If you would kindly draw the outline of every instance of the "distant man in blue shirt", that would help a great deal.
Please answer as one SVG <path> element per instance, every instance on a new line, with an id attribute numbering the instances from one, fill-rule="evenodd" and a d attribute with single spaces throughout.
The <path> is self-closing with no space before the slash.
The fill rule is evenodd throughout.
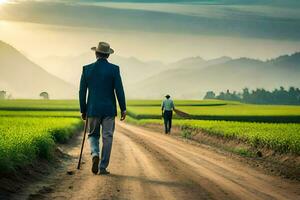
<path id="1" fill-rule="evenodd" d="M 165 128 L 165 132 L 166 134 L 170 134 L 172 125 L 172 119 L 173 111 L 175 108 L 174 103 L 172 99 L 170 99 L 170 95 L 165 95 L 166 99 L 162 102 L 162 114 L 164 121 Z"/>
<path id="2" fill-rule="evenodd" d="M 92 159 L 92 172 L 96 175 L 100 169 L 100 174 L 110 174 L 106 169 L 108 167 L 111 153 L 113 137 L 115 126 L 115 118 L 117 114 L 116 97 L 117 97 L 121 113 L 121 120 L 125 120 L 126 116 L 126 107 L 125 98 L 119 67 L 108 62 L 108 58 L 110 54 L 114 53 L 114 50 L 110 48 L 109 44 L 101 41 L 98 46 L 92 48 L 96 55 L 97 61 L 91 64 L 84 66 L 81 78 L 79 96 L 81 113 L 84 120 L 88 119 L 89 133 L 88 137 L 90 144 Z M 99 155 L 100 126 L 102 129 L 102 143 L 101 158 Z"/>

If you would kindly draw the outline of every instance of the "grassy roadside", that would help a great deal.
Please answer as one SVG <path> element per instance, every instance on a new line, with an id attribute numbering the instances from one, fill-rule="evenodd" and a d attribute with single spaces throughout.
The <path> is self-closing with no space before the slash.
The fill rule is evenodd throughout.
<path id="1" fill-rule="evenodd" d="M 172 134 L 175 138 L 190 142 L 196 145 L 201 144 L 205 145 L 207 148 L 211 148 L 218 152 L 234 158 L 249 165 L 265 172 L 266 173 L 284 177 L 284 178 L 300 180 L 300 159 L 299 152 L 295 153 L 288 151 L 278 151 L 271 148 L 267 145 L 260 144 L 254 145 L 245 139 L 242 139 L 222 134 L 222 131 L 214 132 L 212 127 L 210 132 L 204 130 L 204 129 L 186 126 L 176 122 L 182 120 L 174 120 L 174 125 Z M 153 130 L 163 132 L 163 125 L 162 120 L 139 120 L 129 117 L 126 120 L 128 123 L 144 127 Z M 267 132 L 271 130 L 266 129 Z M 222 122 L 226 123 L 228 122 L 224 121 Z M 259 125 L 260 123 L 255 123 Z"/>
<path id="2" fill-rule="evenodd" d="M 43 100 L 19 99 L 17 100 L 0 100 L 0 173 L 9 173 L 13 172 L 17 169 L 23 168 L 40 159 L 51 160 L 54 154 L 55 147 L 55 143 L 64 143 L 83 126 L 81 119 L 80 121 L 79 105 L 77 100 Z"/>
<path id="3" fill-rule="evenodd" d="M 192 137 L 194 133 L 200 132 L 204 132 L 209 135 L 215 136 L 227 139 L 234 139 L 249 145 L 254 148 L 260 147 L 263 148 L 268 148 L 275 151 L 282 153 L 292 153 L 300 156 L 300 124 L 279 124 L 261 123 L 239 122 L 216 121 L 202 120 L 173 120 L 174 125 L 180 128 L 183 137 L 190 138 Z M 144 119 L 140 120 L 128 117 L 127 121 L 134 124 L 138 125 L 157 124 L 161 125 L 163 124 L 162 120 L 154 119 Z"/>
<path id="4" fill-rule="evenodd" d="M 14 116 L 10 117 L 4 116 L 0 116 L 0 167 L 1 173 L 9 173 L 32 163 L 40 158 L 45 159 L 51 159 L 53 155 L 55 147 L 55 143 L 64 143 L 76 132 L 82 127 L 82 122 L 79 118 L 61 117 L 40 117 L 36 116 L 34 117 Z"/>

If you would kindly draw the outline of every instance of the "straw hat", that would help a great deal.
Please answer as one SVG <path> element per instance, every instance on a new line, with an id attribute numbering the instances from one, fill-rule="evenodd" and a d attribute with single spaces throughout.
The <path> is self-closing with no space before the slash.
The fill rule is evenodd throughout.
<path id="1" fill-rule="evenodd" d="M 98 47 L 92 47 L 91 50 L 101 53 L 106 54 L 113 54 L 114 52 L 114 50 L 110 48 L 110 45 L 108 43 L 104 42 L 99 42 L 99 43 Z"/>

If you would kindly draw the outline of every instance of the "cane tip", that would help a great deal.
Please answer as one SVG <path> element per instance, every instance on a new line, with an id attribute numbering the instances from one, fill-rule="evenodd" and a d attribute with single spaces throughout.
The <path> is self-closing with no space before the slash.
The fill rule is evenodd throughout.
<path id="1" fill-rule="evenodd" d="M 73 170 L 67 170 L 67 175 L 74 175 L 75 173 L 75 171 Z"/>

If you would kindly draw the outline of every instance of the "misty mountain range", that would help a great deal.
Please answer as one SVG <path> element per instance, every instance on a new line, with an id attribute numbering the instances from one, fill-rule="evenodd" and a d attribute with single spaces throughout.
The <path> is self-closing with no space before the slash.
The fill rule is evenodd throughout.
<path id="1" fill-rule="evenodd" d="M 112 54 L 110 61 L 119 65 L 122 73 L 127 98 L 132 99 L 154 99 L 161 98 L 168 93 L 177 98 L 198 99 L 203 97 L 206 92 L 210 90 L 217 91 L 223 91 L 227 89 L 234 90 L 240 90 L 245 87 L 249 87 L 250 89 L 259 88 L 273 89 L 282 86 L 286 87 L 293 86 L 300 87 L 300 52 L 295 54 L 282 56 L 266 61 L 245 58 L 233 59 L 229 57 L 223 57 L 215 59 L 207 60 L 197 57 L 186 58 L 173 63 L 168 64 L 158 61 L 154 61 L 144 62 L 134 57 L 126 58 Z M 70 57 L 61 57 L 53 56 L 36 60 L 36 61 L 42 68 L 30 61 L 15 49 L 0 41 L 0 90 L 6 90 L 11 93 L 16 97 L 30 98 L 37 97 L 42 90 L 48 91 L 53 98 L 76 98 L 79 81 L 83 65 L 93 62 L 95 59 L 92 51 L 78 56 Z"/>
<path id="2" fill-rule="evenodd" d="M 228 89 L 233 90 L 240 90 L 245 87 L 249 87 L 250 89 L 259 88 L 273 89 L 282 86 L 287 87 L 300 85 L 300 53 L 297 53 L 290 56 L 284 56 L 267 61 L 263 61 L 246 58 L 233 59 L 225 57 L 213 60 L 205 61 L 199 58 L 197 62 L 186 64 L 184 63 L 180 64 L 176 63 L 178 66 L 176 68 L 167 70 L 159 74 L 152 76 L 137 84 L 137 87 L 131 92 L 147 98 L 151 95 L 160 96 L 166 93 L 170 93 L 177 98 L 199 98 L 203 96 L 205 92 L 210 90 L 219 91 Z M 159 84 L 159 89 L 157 88 L 156 84 Z"/>
<path id="3" fill-rule="evenodd" d="M 39 94 L 44 91 L 48 92 L 50 94 L 50 98 L 69 99 L 76 98 L 77 90 L 72 84 L 68 83 L 61 79 L 49 73 L 28 59 L 13 47 L 5 43 L 0 41 L 0 90 L 6 91 L 14 97 L 12 98 L 39 98 Z"/>

